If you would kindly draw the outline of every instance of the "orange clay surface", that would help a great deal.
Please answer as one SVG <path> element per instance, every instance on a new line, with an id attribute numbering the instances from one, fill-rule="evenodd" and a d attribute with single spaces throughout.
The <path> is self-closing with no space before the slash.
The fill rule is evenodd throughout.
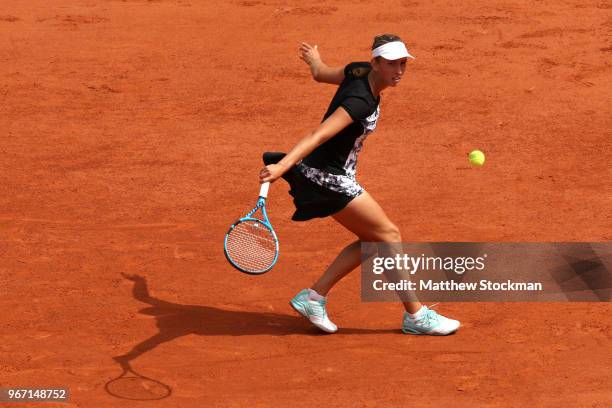
<path id="1" fill-rule="evenodd" d="M 281 240 L 281 260 L 271 272 L 256 278 L 230 269 L 223 256 L 222 241 L 228 225 L 255 202 L 262 151 L 287 151 L 319 122 L 336 88 L 313 82 L 297 51 L 301 40 L 316 44 L 330 66 L 366 59 L 374 34 L 398 32 L 416 57 L 399 87 L 384 91 L 378 128 L 367 140 L 359 162 L 359 179 L 401 229 L 405 241 L 612 241 L 611 107 L 612 6 L 609 1 L 370 1 L 31 1 L 4 1 L 0 11 L 0 311 L 0 385 L 5 386 L 67 386 L 72 393 L 69 403 L 44 406 L 113 407 L 246 407 L 330 406 L 373 407 L 480 406 L 611 407 L 610 303 L 442 303 L 437 310 L 464 322 L 460 332 L 444 339 L 400 334 L 401 308 L 397 303 L 361 303 L 358 271 L 346 278 L 330 294 L 329 313 L 341 330 L 335 335 L 321 335 L 289 308 L 288 299 L 312 283 L 340 249 L 354 238 L 331 219 L 291 223 L 293 208 L 284 181 L 272 185 L 268 212 Z M 169 396 L 143 381 L 119 385 L 121 396 L 110 395 L 107 384 L 122 373 L 122 366 L 168 386 Z M 478 147 L 488 155 L 484 168 L 470 168 L 465 154 Z"/>

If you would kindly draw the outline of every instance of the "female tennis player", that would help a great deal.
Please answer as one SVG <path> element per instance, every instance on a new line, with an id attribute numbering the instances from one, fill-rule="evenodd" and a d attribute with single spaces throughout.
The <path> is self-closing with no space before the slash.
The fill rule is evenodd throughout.
<path id="1" fill-rule="evenodd" d="M 326 309 L 326 298 L 331 288 L 345 276 L 361 264 L 361 241 L 368 242 L 395 243 L 401 242 L 401 234 L 372 196 L 365 191 L 355 178 L 358 155 L 365 139 L 376 127 L 379 114 L 380 94 L 385 88 L 398 86 L 405 72 L 408 58 L 412 58 L 401 39 L 397 35 L 387 34 L 374 37 L 370 62 L 354 62 L 342 67 L 330 67 L 322 61 L 317 47 L 303 42 L 300 48 L 300 57 L 309 65 L 313 78 L 319 82 L 339 85 L 320 125 L 300 140 L 288 154 L 278 153 L 265 153 L 264 158 L 265 167 L 260 170 L 260 182 L 273 182 L 281 176 L 290 184 L 296 210 L 292 218 L 296 221 L 303 221 L 318 217 L 331 216 L 339 223 L 357 236 L 357 240 L 345 247 L 313 286 L 298 293 L 291 301 L 291 305 L 318 328 L 329 333 L 337 332 L 337 326 L 329 319 Z M 418 334 L 445 335 L 455 332 L 460 326 L 459 321 L 447 318 L 417 301 L 404 301 L 403 333 Z"/>

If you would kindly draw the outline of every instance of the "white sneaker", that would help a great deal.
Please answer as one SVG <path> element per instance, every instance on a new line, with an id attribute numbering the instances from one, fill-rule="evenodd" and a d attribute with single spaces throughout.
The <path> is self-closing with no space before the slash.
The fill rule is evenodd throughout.
<path id="1" fill-rule="evenodd" d="M 326 310 L 326 299 L 318 300 L 313 300 L 309 298 L 309 289 L 303 289 L 290 301 L 290 305 L 299 313 L 303 316 L 309 319 L 311 323 L 320 329 L 328 333 L 335 333 L 337 330 L 337 326 L 329 320 Z"/>
<path id="2" fill-rule="evenodd" d="M 414 318 L 410 317 L 408 313 L 404 312 L 402 331 L 407 334 L 428 335 L 447 335 L 455 332 L 460 326 L 460 322 L 456 320 L 447 318 L 424 305 Z"/>

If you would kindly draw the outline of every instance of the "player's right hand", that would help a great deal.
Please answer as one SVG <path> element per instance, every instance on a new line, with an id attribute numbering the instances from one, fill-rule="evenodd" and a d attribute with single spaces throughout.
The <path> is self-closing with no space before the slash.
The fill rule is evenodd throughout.
<path id="1" fill-rule="evenodd" d="M 284 166 L 277 164 L 271 164 L 266 166 L 261 169 L 259 175 L 260 183 L 270 182 L 274 182 L 274 181 L 282 176 L 286 170 Z"/>

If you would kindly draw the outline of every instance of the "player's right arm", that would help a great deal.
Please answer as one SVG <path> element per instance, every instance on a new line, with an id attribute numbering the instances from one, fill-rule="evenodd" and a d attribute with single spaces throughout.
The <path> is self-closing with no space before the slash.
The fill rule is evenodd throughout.
<path id="1" fill-rule="evenodd" d="M 333 137 L 353 122 L 353 119 L 343 106 L 339 107 L 313 131 L 308 134 L 299 141 L 294 148 L 277 163 L 268 165 L 261 169 L 260 174 L 260 183 L 272 182 L 279 178 L 293 166 L 305 157 L 320 145 Z"/>
<path id="2" fill-rule="evenodd" d="M 313 46 L 307 43 L 302 43 L 300 50 L 300 58 L 306 62 L 309 65 L 313 78 L 318 82 L 333 84 L 341 84 L 344 79 L 344 67 L 328 67 L 321 59 L 317 45 Z"/>

